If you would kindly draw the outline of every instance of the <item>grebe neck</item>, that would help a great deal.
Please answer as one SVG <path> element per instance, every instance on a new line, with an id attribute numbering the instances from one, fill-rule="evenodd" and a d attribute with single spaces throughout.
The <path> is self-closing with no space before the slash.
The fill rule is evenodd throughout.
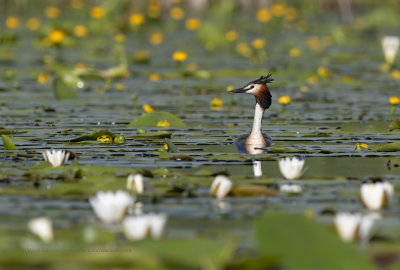
<path id="1" fill-rule="evenodd" d="M 261 135 L 262 120 L 263 116 L 264 110 L 258 102 L 257 102 L 255 106 L 255 110 L 253 124 L 252 128 L 251 135 Z"/>

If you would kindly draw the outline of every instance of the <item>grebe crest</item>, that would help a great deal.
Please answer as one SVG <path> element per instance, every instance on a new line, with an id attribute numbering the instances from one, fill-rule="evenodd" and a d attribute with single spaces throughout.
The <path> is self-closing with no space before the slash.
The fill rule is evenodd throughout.
<path id="1" fill-rule="evenodd" d="M 250 134 L 246 134 L 239 137 L 235 142 L 236 145 L 239 151 L 246 152 L 250 154 L 257 154 L 265 152 L 265 147 L 271 146 L 272 142 L 271 138 L 267 135 L 262 133 L 261 128 L 261 124 L 264 111 L 270 107 L 272 101 L 272 97 L 268 88 L 267 83 L 273 82 L 273 78 L 271 78 L 271 73 L 266 76 L 262 76 L 258 79 L 248 83 L 244 86 L 230 91 L 232 93 L 242 93 L 251 94 L 254 96 L 256 101 L 254 119 L 252 129 Z"/>

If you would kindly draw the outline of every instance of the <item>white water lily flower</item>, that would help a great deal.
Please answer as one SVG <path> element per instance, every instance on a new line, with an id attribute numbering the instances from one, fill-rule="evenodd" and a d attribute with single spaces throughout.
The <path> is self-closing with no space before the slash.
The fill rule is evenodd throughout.
<path id="1" fill-rule="evenodd" d="M 123 229 L 126 236 L 129 240 L 142 240 L 148 236 L 155 239 L 159 239 L 162 235 L 164 230 L 167 219 L 167 216 L 164 214 L 144 214 L 146 215 L 130 216 L 125 218 L 123 222 Z"/>
<path id="2" fill-rule="evenodd" d="M 394 191 L 392 183 L 386 182 L 377 182 L 373 183 L 363 183 L 360 188 L 360 194 L 362 203 L 370 210 L 379 210 L 389 206 L 392 200 Z"/>
<path id="3" fill-rule="evenodd" d="M 28 226 L 29 230 L 33 233 L 37 235 L 42 241 L 47 242 L 51 242 L 53 239 L 53 231 L 52 222 L 49 218 L 43 217 L 39 217 L 41 218 L 36 218 L 29 221 Z"/>
<path id="4" fill-rule="evenodd" d="M 210 194 L 214 195 L 219 199 L 225 198 L 232 189 L 233 183 L 227 177 L 222 175 L 217 175 L 211 185 L 210 190 Z"/>
<path id="5" fill-rule="evenodd" d="M 354 214 L 343 212 L 336 214 L 334 219 L 334 223 L 337 231 L 342 240 L 346 242 L 352 242 L 358 240 L 363 243 L 368 242 L 376 219 L 380 218 L 375 215 L 364 215 L 364 216 L 359 213 Z"/>
<path id="6" fill-rule="evenodd" d="M 261 177 L 263 174 L 262 170 L 262 166 L 261 161 L 253 161 L 253 169 L 254 177 Z"/>
<path id="7" fill-rule="evenodd" d="M 58 167 L 64 165 L 64 164 L 68 159 L 70 155 L 70 153 L 64 150 L 52 150 L 50 151 L 48 150 L 42 153 L 44 157 L 45 160 L 52 164 L 53 167 Z"/>
<path id="8" fill-rule="evenodd" d="M 279 186 L 281 192 L 294 193 L 301 193 L 302 191 L 302 187 L 299 185 L 291 183 L 287 183 L 289 184 L 283 184 Z"/>
<path id="9" fill-rule="evenodd" d="M 122 191 L 118 191 L 114 193 L 110 191 L 106 192 L 99 191 L 95 196 L 90 198 L 89 201 L 93 209 L 96 214 L 103 222 L 107 223 L 111 223 L 120 221 L 125 215 L 128 209 L 134 202 L 134 198 L 126 192 Z"/>
<path id="10" fill-rule="evenodd" d="M 137 194 L 142 194 L 144 191 L 144 180 L 143 175 L 139 174 L 130 174 L 127 179 L 127 189 L 139 193 Z"/>
<path id="11" fill-rule="evenodd" d="M 284 177 L 288 180 L 292 180 L 300 178 L 304 172 L 302 171 L 305 161 L 304 159 L 299 159 L 295 157 L 292 158 L 283 158 L 279 160 L 279 165 L 280 171 Z"/>
<path id="12" fill-rule="evenodd" d="M 395 59 L 399 48 L 400 42 L 400 38 L 396 36 L 386 36 L 382 39 L 381 43 L 385 59 L 387 64 L 393 64 L 393 63 Z"/>

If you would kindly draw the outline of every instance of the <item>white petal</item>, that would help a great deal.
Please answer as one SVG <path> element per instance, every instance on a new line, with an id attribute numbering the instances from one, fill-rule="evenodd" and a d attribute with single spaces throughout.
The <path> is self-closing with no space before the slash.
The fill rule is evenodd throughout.
<path id="1" fill-rule="evenodd" d="M 381 183 L 365 183 L 361 185 L 360 192 L 362 202 L 363 202 L 368 209 L 373 210 L 378 210 L 382 208 L 384 204 L 384 185 Z"/>
<path id="2" fill-rule="evenodd" d="M 362 243 L 367 243 L 369 240 L 371 236 L 372 230 L 374 226 L 375 221 L 380 218 L 375 214 L 377 213 L 373 213 L 371 214 L 365 215 L 362 217 L 359 229 L 359 238 Z"/>
<path id="3" fill-rule="evenodd" d="M 131 216 L 125 218 L 122 225 L 123 225 L 123 230 L 127 239 L 132 240 L 140 240 L 145 238 L 147 234 L 148 230 L 148 221 L 146 217 L 144 216 Z"/>
<path id="4" fill-rule="evenodd" d="M 151 236 L 156 239 L 160 238 L 162 236 L 167 219 L 167 216 L 164 214 L 149 214 L 147 218 L 148 218 L 150 228 Z"/>
<path id="5" fill-rule="evenodd" d="M 342 239 L 343 240 L 347 242 L 350 242 L 355 240 L 357 236 L 357 229 L 359 228 L 361 220 L 361 215 L 359 214 L 342 213 L 338 213 L 335 217 L 334 219 L 334 223 L 336 228 L 339 235 Z"/>
<path id="6" fill-rule="evenodd" d="M 39 218 L 36 218 L 29 221 L 28 226 L 29 230 L 33 233 L 40 237 L 44 242 L 51 242 L 53 239 L 53 232 L 52 223 L 50 219 L 43 217 Z"/>
<path id="7" fill-rule="evenodd" d="M 305 161 L 306 160 L 301 160 L 294 157 L 292 158 L 283 158 L 279 160 L 279 167 L 282 174 L 285 178 L 289 180 L 293 180 L 301 177 L 303 173 L 303 171 L 302 171 Z"/>
<path id="8" fill-rule="evenodd" d="M 117 191 L 116 193 L 110 192 L 98 192 L 95 196 L 90 198 L 89 201 L 93 209 L 96 214 L 102 221 L 106 223 L 110 223 L 119 221 L 123 218 L 126 213 L 128 208 L 133 204 L 134 198 L 127 193 L 123 191 Z"/>
<path id="9" fill-rule="evenodd" d="M 221 199 L 227 196 L 227 194 L 231 191 L 233 184 L 227 177 L 222 175 L 218 175 L 214 180 L 210 188 L 210 193 L 215 195 L 218 199 Z"/>

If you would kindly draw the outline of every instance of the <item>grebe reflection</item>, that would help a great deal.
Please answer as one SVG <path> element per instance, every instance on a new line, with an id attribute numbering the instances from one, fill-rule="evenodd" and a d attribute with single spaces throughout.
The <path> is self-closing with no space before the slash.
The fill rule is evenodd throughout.
<path id="1" fill-rule="evenodd" d="M 258 79 L 250 82 L 241 88 L 235 89 L 230 91 L 230 93 L 245 93 L 254 95 L 256 101 L 253 125 L 250 134 L 247 134 L 239 136 L 235 143 L 236 146 L 239 151 L 244 152 L 251 154 L 257 154 L 264 153 L 266 147 L 272 146 L 272 141 L 270 137 L 264 133 L 263 134 L 261 129 L 262 125 L 262 118 L 265 110 L 269 108 L 271 104 L 271 95 L 269 90 L 267 84 L 273 81 L 270 73 L 266 76 L 262 76 Z"/>

